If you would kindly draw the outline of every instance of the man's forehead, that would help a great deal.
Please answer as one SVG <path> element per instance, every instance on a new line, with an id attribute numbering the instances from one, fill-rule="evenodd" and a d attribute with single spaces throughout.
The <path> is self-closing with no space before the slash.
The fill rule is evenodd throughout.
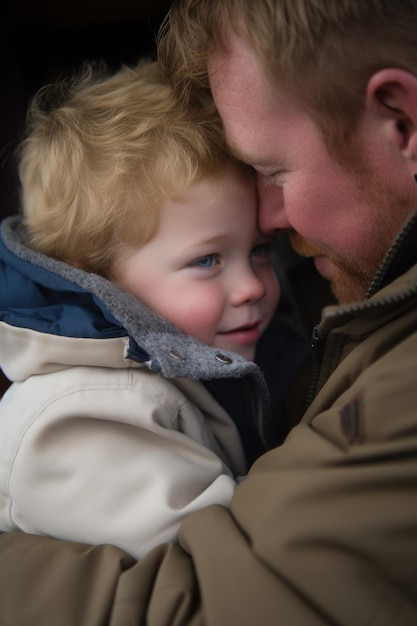
<path id="1" fill-rule="evenodd" d="M 254 53 L 245 42 L 235 36 L 228 49 L 216 52 L 211 59 L 209 71 L 211 89 L 217 108 L 222 119 L 228 144 L 234 154 L 241 160 L 259 169 L 270 168 L 272 159 L 272 148 L 269 144 L 272 126 L 277 140 L 286 129 L 282 119 L 289 120 L 297 111 L 286 95 L 282 96 L 266 76 Z"/>
<path id="2" fill-rule="evenodd" d="M 243 39 L 231 33 L 228 47 L 218 49 L 212 53 L 208 65 L 208 73 L 211 90 L 217 107 L 222 116 L 228 110 L 240 109 L 250 115 L 256 112 L 257 116 L 273 116 L 278 108 L 282 111 L 294 109 L 294 103 L 291 103 L 285 90 L 283 94 L 266 73 L 254 50 Z"/>
<path id="3" fill-rule="evenodd" d="M 254 69 L 259 70 L 258 61 L 254 52 L 246 42 L 231 31 L 225 35 L 225 44 L 213 50 L 208 61 L 208 71 L 210 83 L 214 82 L 220 84 L 224 81 L 228 81 L 234 77 L 239 78 L 240 75 L 246 75 L 249 70 Z"/>

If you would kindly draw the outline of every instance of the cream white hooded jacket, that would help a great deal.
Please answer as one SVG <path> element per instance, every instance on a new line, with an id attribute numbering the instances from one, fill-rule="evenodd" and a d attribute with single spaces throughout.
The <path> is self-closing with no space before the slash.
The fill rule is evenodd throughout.
<path id="1" fill-rule="evenodd" d="M 155 545 L 176 539 L 180 522 L 186 514 L 214 503 L 228 506 L 238 477 L 248 470 L 236 424 L 201 382 L 230 379 L 230 384 L 239 384 L 249 419 L 261 422 L 267 396 L 259 367 L 232 353 L 221 353 L 184 334 L 109 281 L 38 254 L 24 246 L 24 231 L 15 217 L 2 223 L 0 305 L 0 366 L 13 383 L 0 404 L 0 531 L 16 530 L 91 543 L 111 543 L 140 558 Z"/>

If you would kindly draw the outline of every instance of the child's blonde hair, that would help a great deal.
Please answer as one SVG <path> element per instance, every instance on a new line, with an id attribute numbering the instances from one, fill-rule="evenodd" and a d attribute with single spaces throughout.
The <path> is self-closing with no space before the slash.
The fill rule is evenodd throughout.
<path id="1" fill-rule="evenodd" d="M 168 84 L 162 79 L 156 61 L 142 61 L 135 67 L 124 67 L 112 74 L 87 64 L 73 80 L 43 88 L 35 97 L 28 111 L 27 134 L 21 146 L 19 172 L 22 188 L 24 217 L 32 246 L 43 253 L 106 276 L 110 276 L 115 260 L 127 249 L 142 245 L 150 239 L 156 227 L 160 208 L 165 199 L 177 197 L 203 177 L 217 176 L 232 159 L 227 152 L 220 123 L 213 106 L 208 101 L 205 111 L 185 112 L 174 97 Z"/>

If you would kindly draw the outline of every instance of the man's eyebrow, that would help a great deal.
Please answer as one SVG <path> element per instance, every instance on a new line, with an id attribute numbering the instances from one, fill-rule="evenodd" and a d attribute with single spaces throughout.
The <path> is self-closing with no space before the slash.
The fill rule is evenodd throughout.
<path id="1" fill-rule="evenodd" d="M 229 149 L 233 157 L 246 164 L 254 168 L 268 168 L 272 167 L 271 160 L 266 158 L 257 157 L 253 155 L 249 155 L 233 144 L 229 143 Z"/>

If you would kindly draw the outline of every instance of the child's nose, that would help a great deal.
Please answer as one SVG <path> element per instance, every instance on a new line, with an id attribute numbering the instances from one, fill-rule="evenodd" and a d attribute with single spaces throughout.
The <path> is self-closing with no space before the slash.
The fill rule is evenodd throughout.
<path id="1" fill-rule="evenodd" d="M 247 269 L 245 272 L 241 272 L 240 275 L 236 276 L 232 287 L 232 295 L 231 300 L 234 307 L 246 303 L 256 302 L 262 299 L 266 293 L 266 288 L 263 282 L 259 278 L 251 269 Z"/>

